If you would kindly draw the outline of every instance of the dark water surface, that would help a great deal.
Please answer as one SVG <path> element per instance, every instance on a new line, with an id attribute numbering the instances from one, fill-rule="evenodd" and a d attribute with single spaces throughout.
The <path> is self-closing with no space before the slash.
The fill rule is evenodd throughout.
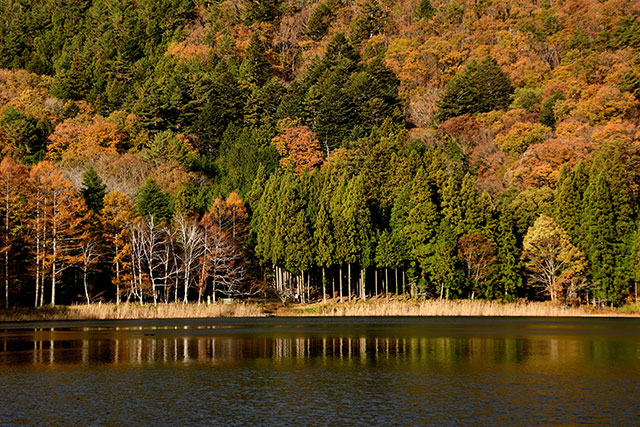
<path id="1" fill-rule="evenodd" d="M 442 425 L 601 425 L 624 426 L 640 425 L 640 319 L 570 318 L 306 318 L 153 320 L 0 324 L 0 425 L 242 425 L 257 426 Z"/>

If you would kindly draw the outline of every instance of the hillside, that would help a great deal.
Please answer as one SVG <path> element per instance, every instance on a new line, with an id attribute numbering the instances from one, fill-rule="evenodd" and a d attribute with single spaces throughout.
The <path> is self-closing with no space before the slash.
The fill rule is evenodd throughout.
<path id="1" fill-rule="evenodd" d="M 389 292 L 436 298 L 547 299 L 567 304 L 594 303 L 619 305 L 636 300 L 640 268 L 640 240 L 637 236 L 640 174 L 640 4 L 633 1 L 392 1 L 164 0 L 7 0 L 0 5 L 0 108 L 2 250 L 2 271 L 5 305 L 102 300 L 172 301 L 274 292 L 284 299 L 320 296 L 360 297 Z"/>

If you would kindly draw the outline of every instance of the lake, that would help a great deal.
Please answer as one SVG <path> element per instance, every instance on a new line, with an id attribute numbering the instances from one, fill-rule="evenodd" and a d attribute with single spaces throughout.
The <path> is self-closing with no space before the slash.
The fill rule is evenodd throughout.
<path id="1" fill-rule="evenodd" d="M 504 318 L 451 317 L 395 318 L 311 318 L 187 319 L 118 321 L 86 321 L 0 324 L 0 424 L 41 425 L 203 425 L 253 426 L 434 425 L 640 425 L 640 319 L 608 318 Z"/>

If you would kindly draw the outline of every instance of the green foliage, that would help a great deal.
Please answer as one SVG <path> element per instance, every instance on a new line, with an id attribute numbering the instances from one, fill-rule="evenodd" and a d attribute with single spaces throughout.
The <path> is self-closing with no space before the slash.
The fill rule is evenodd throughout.
<path id="1" fill-rule="evenodd" d="M 515 300 L 522 285 L 522 278 L 520 274 L 520 252 L 515 234 L 515 226 L 512 213 L 508 208 L 503 208 L 499 216 L 496 233 L 494 237 L 497 250 L 496 254 L 499 261 L 496 277 L 497 276 L 498 287 L 495 291 L 494 297 L 499 298 L 503 298 L 508 301 Z"/>
<path id="2" fill-rule="evenodd" d="M 281 15 L 281 0 L 244 0 L 245 6 L 245 18 L 248 23 L 257 22 L 273 22 Z"/>
<path id="3" fill-rule="evenodd" d="M 46 139 L 51 131 L 51 124 L 45 119 L 38 121 L 31 116 L 26 116 L 21 112 L 9 106 L 2 110 L 0 117 L 0 127 L 4 133 L 10 146 L 11 152 L 24 163 L 29 165 L 35 163 L 43 158 L 46 148 Z"/>
<path id="4" fill-rule="evenodd" d="M 416 11 L 416 17 L 424 19 L 428 19 L 432 18 L 435 14 L 436 10 L 432 5 L 430 0 L 421 0 Z"/>
<path id="5" fill-rule="evenodd" d="M 368 39 L 377 34 L 383 33 L 386 19 L 386 14 L 377 0 L 367 0 L 362 7 L 360 11 L 353 20 L 350 29 L 350 36 L 353 41 L 357 43 Z"/>
<path id="6" fill-rule="evenodd" d="M 316 41 L 320 41 L 326 34 L 331 25 L 334 18 L 336 9 L 341 5 L 341 0 L 326 0 L 319 4 L 312 12 L 307 23 L 307 33 L 312 40 Z"/>
<path id="7" fill-rule="evenodd" d="M 135 200 L 136 208 L 138 215 L 145 217 L 153 216 L 157 221 L 170 221 L 173 216 L 172 198 L 169 194 L 164 193 L 155 179 L 149 177 L 139 189 Z"/>
<path id="8" fill-rule="evenodd" d="M 555 91 L 543 104 L 542 109 L 540 113 L 540 123 L 553 129 L 555 128 L 556 120 L 555 114 L 553 110 L 554 106 L 559 100 L 563 99 L 563 95 L 560 91 Z"/>
<path id="9" fill-rule="evenodd" d="M 496 108 L 504 108 L 510 104 L 513 88 L 507 76 L 502 72 L 495 59 L 489 56 L 479 63 L 473 61 L 467 65 L 463 71 L 455 75 L 449 82 L 438 104 L 437 118 L 441 120 L 462 115 L 490 111 Z"/>
<path id="10" fill-rule="evenodd" d="M 513 107 L 527 110 L 529 112 L 535 112 L 537 109 L 542 96 L 542 92 L 543 92 L 541 88 L 532 88 L 528 87 L 526 88 L 516 88 L 514 95 Z"/>
<path id="11" fill-rule="evenodd" d="M 257 32 L 254 32 L 249 44 L 243 61 L 240 69 L 244 80 L 253 87 L 260 87 L 270 79 L 271 75 L 271 66 L 266 58 L 264 45 Z"/>
<path id="12" fill-rule="evenodd" d="M 96 213 L 99 213 L 102 209 L 104 205 L 104 199 L 106 186 L 91 164 L 82 175 L 82 186 L 80 191 L 84 198 L 88 208 L 92 210 Z"/>

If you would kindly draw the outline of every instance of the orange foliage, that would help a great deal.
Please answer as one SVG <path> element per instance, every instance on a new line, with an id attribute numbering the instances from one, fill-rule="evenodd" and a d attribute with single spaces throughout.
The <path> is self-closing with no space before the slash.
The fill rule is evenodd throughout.
<path id="1" fill-rule="evenodd" d="M 320 143 L 313 132 L 306 126 L 295 126 L 295 123 L 285 124 L 286 128 L 282 134 L 273 138 L 272 143 L 283 157 L 280 162 L 285 167 L 293 162 L 296 171 L 299 175 L 305 169 L 313 170 L 311 169 L 321 166 L 324 160 L 324 152 Z"/>
<path id="2" fill-rule="evenodd" d="M 543 143 L 532 145 L 510 168 L 505 177 L 508 182 L 519 187 L 539 187 L 546 186 L 553 187 L 557 181 L 560 169 L 565 164 L 571 167 L 581 161 L 589 158 L 593 147 L 585 137 L 577 135 L 567 135 L 549 140 Z"/>

